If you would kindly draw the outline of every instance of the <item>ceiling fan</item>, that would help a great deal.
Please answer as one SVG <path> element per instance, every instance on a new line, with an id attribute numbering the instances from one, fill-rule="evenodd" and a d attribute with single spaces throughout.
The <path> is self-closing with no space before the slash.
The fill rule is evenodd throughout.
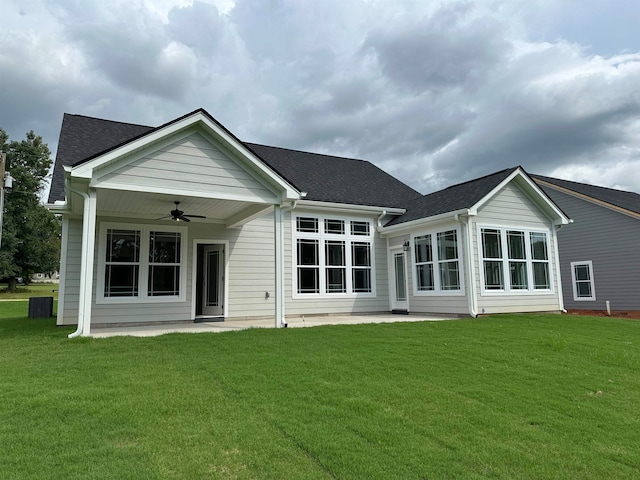
<path id="1" fill-rule="evenodd" d="M 174 221 L 178 221 L 191 222 L 190 218 L 206 218 L 206 216 L 198 215 L 185 215 L 183 211 L 179 209 L 180 201 L 174 201 L 176 208 L 170 212 L 170 215 L 159 218 L 158 220 L 163 219 L 167 219 L 169 218 Z"/>

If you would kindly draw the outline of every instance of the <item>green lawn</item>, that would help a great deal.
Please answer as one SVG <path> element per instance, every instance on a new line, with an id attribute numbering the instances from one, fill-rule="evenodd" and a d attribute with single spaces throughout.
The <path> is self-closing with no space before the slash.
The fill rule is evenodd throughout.
<path id="1" fill-rule="evenodd" d="M 66 339 L 72 328 L 56 328 L 53 320 L 26 319 L 26 302 L 0 302 L 0 477 L 8 479 L 36 478 L 67 479 L 243 478 L 271 479 L 578 478 L 640 478 L 640 322 L 619 319 L 564 316 L 506 316 L 442 322 L 345 326 L 274 330 L 262 329 L 215 334 L 175 334 L 152 338 Z"/>
<path id="2" fill-rule="evenodd" d="M 34 283 L 27 285 L 18 285 L 15 292 L 11 293 L 7 291 L 7 284 L 0 284 L 0 301 L 4 300 L 25 299 L 25 300 L 31 297 L 43 296 L 54 297 L 54 299 L 58 299 L 58 293 L 59 285 L 52 283 Z"/>

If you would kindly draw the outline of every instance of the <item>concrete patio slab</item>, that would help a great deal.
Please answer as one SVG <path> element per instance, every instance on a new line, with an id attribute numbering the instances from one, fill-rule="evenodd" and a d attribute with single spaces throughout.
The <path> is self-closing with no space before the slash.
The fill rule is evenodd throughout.
<path id="1" fill-rule="evenodd" d="M 242 330 L 252 328 L 275 328 L 275 323 L 273 319 L 254 319 L 250 320 L 241 320 L 189 323 L 135 326 L 122 326 L 105 328 L 93 327 L 91 336 L 95 338 L 104 338 L 116 336 L 132 336 L 143 337 L 156 336 L 171 333 L 201 333 L 205 332 L 214 333 Z M 328 325 L 348 325 L 374 323 L 415 322 L 426 321 L 439 321 L 455 319 L 459 317 L 428 314 L 412 314 L 408 315 L 386 314 L 377 314 L 373 315 L 333 315 L 294 317 L 287 318 L 288 328 L 301 328 Z"/>

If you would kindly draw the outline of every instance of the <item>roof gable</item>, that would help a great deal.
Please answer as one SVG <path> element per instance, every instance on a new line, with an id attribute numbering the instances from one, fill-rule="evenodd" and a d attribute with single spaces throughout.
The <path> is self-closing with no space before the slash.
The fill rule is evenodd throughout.
<path id="1" fill-rule="evenodd" d="M 386 227 L 399 225 L 410 222 L 416 222 L 438 216 L 466 211 L 471 214 L 476 214 L 478 209 L 506 185 L 511 182 L 516 182 L 535 202 L 537 206 L 561 223 L 565 224 L 569 222 L 568 218 L 556 204 L 542 191 L 522 168 L 518 166 L 499 171 L 486 176 L 455 185 L 410 201 L 404 206 L 406 213 L 387 222 Z"/>

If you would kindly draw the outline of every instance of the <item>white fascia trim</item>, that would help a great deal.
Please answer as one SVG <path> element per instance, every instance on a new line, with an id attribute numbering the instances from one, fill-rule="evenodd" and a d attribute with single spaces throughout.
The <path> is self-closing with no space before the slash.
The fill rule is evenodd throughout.
<path id="1" fill-rule="evenodd" d="M 192 115 L 126 144 L 92 160 L 76 167 L 71 167 L 71 172 L 74 177 L 87 178 L 92 178 L 94 170 L 135 151 L 145 146 L 161 140 L 165 137 L 199 124 L 203 125 L 208 132 L 219 138 L 225 143 L 240 153 L 261 173 L 285 191 L 286 198 L 297 199 L 301 197 L 300 192 L 269 168 L 254 154 L 238 141 L 231 136 L 222 128 L 200 112 L 196 112 Z"/>
<path id="2" fill-rule="evenodd" d="M 370 206 L 330 202 L 306 200 L 299 200 L 296 205 L 301 208 L 304 207 L 308 209 L 325 210 L 338 210 L 346 214 L 353 213 L 357 214 L 366 213 L 379 214 L 385 212 L 390 215 L 401 215 L 405 213 L 406 209 L 397 208 Z"/>
<path id="3" fill-rule="evenodd" d="M 498 192 L 517 177 L 521 178 L 540 199 L 554 214 L 556 218 L 553 218 L 554 224 L 562 224 L 562 225 L 570 223 L 569 218 L 565 215 L 552 203 L 550 201 L 537 184 L 528 178 L 519 167 L 480 200 L 469 209 L 470 214 L 477 215 L 478 209 L 481 207 Z"/>
<path id="4" fill-rule="evenodd" d="M 91 187 L 100 189 L 119 190 L 134 192 L 152 193 L 176 195 L 191 197 L 234 201 L 252 203 L 258 203 L 268 205 L 280 204 L 280 199 L 276 197 L 270 199 L 266 199 L 255 196 L 238 195 L 226 193 L 189 190 L 190 191 L 175 189 L 170 191 L 162 187 L 145 186 L 128 184 L 101 183 L 99 181 L 91 183 Z"/>
<path id="5" fill-rule="evenodd" d="M 60 214 L 65 213 L 69 211 L 69 206 L 66 201 L 57 201 L 54 203 L 47 203 L 44 205 L 46 209 L 54 213 L 55 214 Z"/>
<path id="6" fill-rule="evenodd" d="M 474 215 L 467 208 L 454 211 L 446 212 L 438 215 L 422 218 L 407 222 L 387 227 L 380 227 L 378 230 L 383 237 L 392 235 L 393 234 L 398 234 L 407 233 L 414 230 L 418 227 L 426 226 L 431 223 L 438 222 L 449 218 L 453 221 L 460 215 Z"/>

